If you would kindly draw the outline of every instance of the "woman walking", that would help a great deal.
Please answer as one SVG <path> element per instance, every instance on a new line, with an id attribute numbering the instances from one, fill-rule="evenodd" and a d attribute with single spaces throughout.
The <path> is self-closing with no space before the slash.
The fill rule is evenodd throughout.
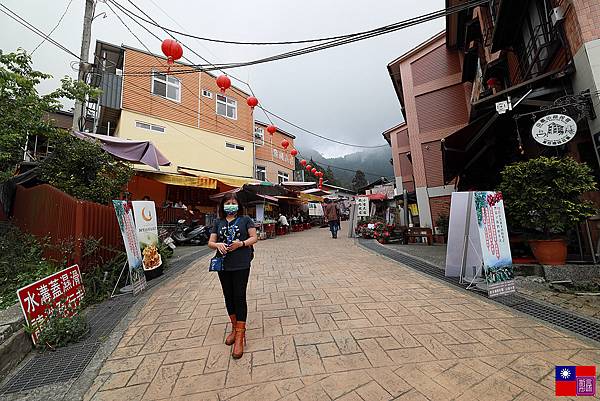
<path id="1" fill-rule="evenodd" d="M 232 324 L 232 331 L 227 337 L 225 343 L 233 346 L 232 357 L 237 359 L 242 357 L 244 349 L 247 312 L 246 292 L 254 250 L 252 246 L 257 242 L 257 235 L 254 223 L 250 217 L 241 215 L 243 208 L 235 193 L 229 193 L 224 196 L 219 207 L 219 218 L 215 223 L 212 230 L 208 245 L 212 249 L 216 249 L 218 254 L 223 255 L 223 271 L 218 272 L 225 300 L 226 307 Z"/>

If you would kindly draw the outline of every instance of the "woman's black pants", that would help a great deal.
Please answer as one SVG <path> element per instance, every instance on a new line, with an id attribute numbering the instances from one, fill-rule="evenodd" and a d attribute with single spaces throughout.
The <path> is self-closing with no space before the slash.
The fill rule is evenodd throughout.
<path id="1" fill-rule="evenodd" d="M 219 279 L 221 283 L 228 315 L 236 314 L 236 320 L 245 322 L 247 318 L 247 310 L 246 291 L 250 273 L 250 269 L 242 269 L 244 270 L 230 271 L 222 271 L 218 272 Z"/>

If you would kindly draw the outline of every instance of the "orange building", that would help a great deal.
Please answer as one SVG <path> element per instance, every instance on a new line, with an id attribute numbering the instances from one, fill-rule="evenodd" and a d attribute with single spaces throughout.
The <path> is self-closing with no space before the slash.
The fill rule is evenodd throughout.
<path id="1" fill-rule="evenodd" d="M 294 146 L 294 142 L 295 136 L 284 131 L 278 128 L 276 132 L 272 135 L 267 132 L 267 124 L 256 120 L 254 129 L 255 135 L 255 143 L 256 167 L 255 178 L 262 181 L 267 181 L 279 184 L 283 182 L 292 180 L 295 163 L 294 158 L 290 153 Z M 286 139 L 289 143 L 288 149 L 284 149 L 281 144 Z"/>
<path id="2" fill-rule="evenodd" d="M 134 199 L 148 195 L 159 204 L 166 200 L 183 202 L 206 211 L 214 211 L 214 203 L 209 200 L 210 195 L 254 181 L 254 153 L 253 112 L 246 102 L 249 94 L 234 86 L 222 93 L 216 83 L 216 77 L 193 66 L 177 62 L 169 67 L 164 57 L 126 46 L 120 46 L 98 41 L 95 50 L 95 61 L 92 83 L 102 89 L 102 94 L 97 104 L 94 132 L 134 140 L 149 140 L 171 161 L 171 165 L 156 171 L 144 165 L 135 165 L 136 176 L 128 188 Z"/>

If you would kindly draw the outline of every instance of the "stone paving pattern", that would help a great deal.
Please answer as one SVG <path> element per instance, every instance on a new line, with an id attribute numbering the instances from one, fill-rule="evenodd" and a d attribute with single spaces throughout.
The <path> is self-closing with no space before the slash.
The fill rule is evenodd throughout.
<path id="1" fill-rule="evenodd" d="M 85 400 L 304 400 L 533 400 L 554 399 L 554 365 L 600 365 L 600 344 L 582 340 L 481 298 L 432 279 L 390 260 L 366 251 L 348 238 L 330 239 L 325 229 L 312 230 L 258 243 L 249 286 L 249 312 L 246 353 L 241 360 L 232 360 L 224 339 L 230 328 L 217 275 L 207 271 L 208 259 L 204 258 L 185 272 L 155 290 L 110 357 L 86 395 Z"/>
<path id="2" fill-rule="evenodd" d="M 577 295 L 573 293 L 560 292 L 550 288 L 550 284 L 541 278 L 543 282 L 535 282 L 534 279 L 540 279 L 536 276 L 524 277 L 516 276 L 516 283 L 517 292 L 529 298 L 545 302 L 565 309 L 586 317 L 591 317 L 596 319 L 600 319 L 600 296 Z M 443 270 L 445 267 L 446 249 L 445 245 L 426 246 L 421 244 L 412 244 L 404 245 L 390 244 L 384 246 L 394 251 L 419 258 L 428 262 L 438 267 Z"/>

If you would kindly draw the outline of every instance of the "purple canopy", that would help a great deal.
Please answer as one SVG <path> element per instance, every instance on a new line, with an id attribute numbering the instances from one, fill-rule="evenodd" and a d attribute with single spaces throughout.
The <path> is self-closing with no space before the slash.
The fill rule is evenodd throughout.
<path id="1" fill-rule="evenodd" d="M 74 132 L 75 136 L 81 139 L 92 139 L 100 141 L 103 149 L 107 152 L 120 159 L 145 164 L 152 167 L 157 170 L 160 170 L 159 166 L 167 166 L 172 163 L 149 141 L 137 141 L 108 136 L 82 132 Z"/>

